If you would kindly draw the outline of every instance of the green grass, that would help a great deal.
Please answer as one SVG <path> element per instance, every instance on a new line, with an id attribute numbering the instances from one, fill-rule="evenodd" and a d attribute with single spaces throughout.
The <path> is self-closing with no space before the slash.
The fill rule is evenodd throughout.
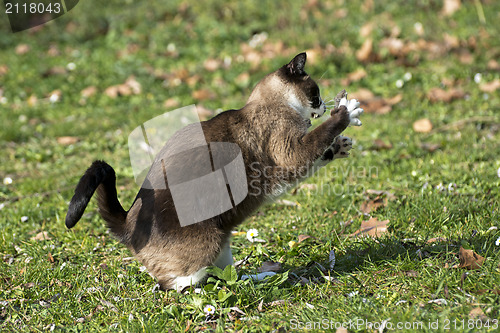
<path id="1" fill-rule="evenodd" d="M 364 10 L 363 1 L 310 2 L 310 6 L 284 1 L 242 1 L 231 3 L 212 0 L 197 3 L 110 1 L 104 6 L 82 0 L 70 13 L 34 32 L 10 33 L 6 16 L 0 22 L 0 66 L 8 69 L 0 78 L 0 124 L 0 178 L 12 177 L 12 184 L 0 184 L 0 256 L 0 329 L 8 331 L 168 331 L 284 331 L 305 328 L 308 322 L 322 322 L 312 331 L 328 331 L 326 323 L 359 323 L 348 331 L 377 331 L 366 322 L 416 325 L 406 331 L 446 331 L 447 322 L 451 331 L 478 331 L 469 311 L 479 306 L 490 321 L 484 319 L 482 331 L 496 331 L 492 320 L 500 318 L 500 247 L 496 245 L 500 216 L 500 134 L 500 92 L 484 93 L 473 77 L 481 72 L 481 83 L 500 79 L 500 73 L 490 62 L 500 56 L 500 4 L 494 1 L 467 1 L 450 17 L 441 16 L 442 1 L 411 1 L 404 6 L 392 1 L 375 1 L 372 9 Z M 244 235 L 233 237 L 233 255 L 237 261 L 252 254 L 240 272 L 254 272 L 264 261 L 280 261 L 283 270 L 269 282 L 235 281 L 231 274 L 208 283 L 203 294 L 152 291 L 156 282 L 133 260 L 123 260 L 132 255 L 108 234 L 92 200 L 80 224 L 68 232 L 63 224 L 67 204 L 83 171 L 96 159 L 106 159 L 117 171 L 120 201 L 128 208 L 138 190 L 128 158 L 127 136 L 133 128 L 168 110 L 163 101 L 174 97 L 181 106 L 196 103 L 212 109 L 240 108 L 259 79 L 303 50 L 316 50 L 315 62 L 310 55 L 306 70 L 321 83 L 323 98 L 330 98 L 343 88 L 352 93 L 364 87 L 383 99 L 402 94 L 403 99 L 386 114 L 365 113 L 362 128 L 348 128 L 344 134 L 355 139 L 355 147 L 349 159 L 336 161 L 305 183 L 315 184 L 319 190 L 301 189 L 282 198 L 299 203 L 298 208 L 277 203 L 266 206 L 238 228 L 238 232 L 256 228 L 266 244 L 249 243 Z M 396 198 L 370 215 L 389 222 L 389 231 L 377 239 L 350 237 L 368 217 L 359 212 L 368 189 L 390 191 Z M 437 53 L 423 46 L 396 57 L 379 43 L 393 33 L 397 25 L 402 42 L 445 44 L 445 34 L 457 38 L 458 44 Z M 258 62 L 246 61 L 242 44 L 261 31 L 268 34 L 265 48 L 283 41 L 283 49 L 274 52 L 257 48 Z M 132 74 L 141 85 L 142 93 L 113 99 L 103 93 L 107 87 L 122 83 Z M 459 246 L 474 251 L 487 259 L 478 271 L 455 268 Z M 361 26 L 373 21 L 371 36 L 377 59 L 363 63 L 355 55 L 365 40 L 360 34 Z M 430 89 L 441 86 L 462 88 L 466 95 L 450 102 L 431 102 L 427 96 Z M 435 129 L 429 133 L 417 133 L 411 128 L 414 120 L 429 118 Z M 344 87 L 340 81 L 361 67 L 367 76 Z M 205 59 L 232 60 L 212 72 L 203 67 Z M 208 89 L 215 97 L 201 102 L 193 97 L 192 91 Z M 333 272 L 326 271 L 329 251 L 334 250 L 337 258 Z M 98 93 L 82 101 L 81 90 L 94 85 Z M 70 145 L 59 144 L 57 137 L 76 136 L 80 141 Z M 66 68 L 68 63 L 75 63 L 76 69 L 45 75 L 52 67 Z M 377 138 L 393 145 L 391 149 L 373 149 Z M 207 319 L 202 309 L 208 304 L 215 305 L 216 313 Z M 52 104 L 47 97 L 58 88 L 61 92 L 60 100 Z M 411 72 L 411 79 L 398 89 L 395 82 Z M 16 54 L 15 48 L 22 43 L 30 47 L 26 54 Z M 440 147 L 432 152 L 423 148 L 422 144 L 436 144 Z M 416 35 L 415 22 L 422 23 L 423 36 Z M 51 239 L 31 239 L 44 230 Z M 299 234 L 315 237 L 298 243 Z M 441 242 L 427 243 L 427 239 L 442 237 Z M 188 74 L 176 85 L 181 70 Z M 481 23 L 481 7 L 486 21 Z M 446 299 L 440 304 L 428 301 Z M 38 100 L 29 104 L 30 95 Z"/>

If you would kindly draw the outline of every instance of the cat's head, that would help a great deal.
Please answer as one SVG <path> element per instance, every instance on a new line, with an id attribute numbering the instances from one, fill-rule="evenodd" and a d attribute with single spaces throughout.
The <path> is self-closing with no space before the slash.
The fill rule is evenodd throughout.
<path id="1" fill-rule="evenodd" d="M 321 117 L 326 110 L 326 106 L 320 95 L 319 87 L 312 78 L 306 73 L 304 69 L 307 57 L 305 53 L 300 53 L 293 58 L 290 62 L 274 72 L 270 74 L 260 81 L 250 96 L 249 101 L 254 101 L 263 102 L 268 105 L 273 103 L 277 104 L 286 105 L 298 112 L 304 119 L 317 118 Z"/>

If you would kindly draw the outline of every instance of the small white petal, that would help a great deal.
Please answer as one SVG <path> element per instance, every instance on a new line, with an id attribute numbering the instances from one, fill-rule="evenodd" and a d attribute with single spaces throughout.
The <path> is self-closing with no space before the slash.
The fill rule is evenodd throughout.
<path id="1" fill-rule="evenodd" d="M 28 217 L 26 216 L 22 216 L 21 218 L 21 222 L 26 222 L 28 219 Z"/>
<path id="2" fill-rule="evenodd" d="M 13 181 L 12 178 L 8 177 L 6 177 L 3 179 L 3 183 L 4 185 L 8 185 L 12 184 Z"/>

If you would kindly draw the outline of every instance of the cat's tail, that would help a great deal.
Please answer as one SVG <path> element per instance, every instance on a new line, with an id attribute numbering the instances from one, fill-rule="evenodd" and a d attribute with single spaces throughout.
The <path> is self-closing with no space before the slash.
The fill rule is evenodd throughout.
<path id="1" fill-rule="evenodd" d="M 117 198 L 116 183 L 116 178 L 114 169 L 106 162 L 97 160 L 90 166 L 80 180 L 75 190 L 75 193 L 70 202 L 65 221 L 67 228 L 72 228 L 81 218 L 92 196 L 97 188 L 98 196 L 98 201 L 99 213 L 106 222 L 108 226 L 115 235 L 118 236 L 123 235 L 127 212 L 123 208 Z"/>

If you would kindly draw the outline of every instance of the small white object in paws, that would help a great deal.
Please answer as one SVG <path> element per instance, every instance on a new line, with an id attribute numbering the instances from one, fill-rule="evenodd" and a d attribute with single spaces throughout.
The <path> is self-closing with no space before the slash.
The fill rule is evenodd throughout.
<path id="1" fill-rule="evenodd" d="M 360 121 L 359 116 L 365 111 L 361 108 L 359 108 L 360 104 L 359 100 L 353 99 L 349 100 L 345 97 L 340 100 L 339 106 L 343 105 L 346 106 L 348 112 L 350 117 L 350 125 L 355 126 L 361 126 L 362 122 Z"/>

